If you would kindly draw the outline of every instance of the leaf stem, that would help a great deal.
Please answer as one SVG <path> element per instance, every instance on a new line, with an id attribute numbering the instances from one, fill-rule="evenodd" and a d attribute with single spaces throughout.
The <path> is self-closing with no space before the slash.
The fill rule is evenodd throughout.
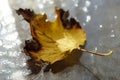
<path id="1" fill-rule="evenodd" d="M 87 50 L 86 49 L 78 48 L 80 50 L 84 52 L 88 52 L 88 53 L 97 55 L 102 56 L 109 56 L 113 54 L 113 51 L 109 51 L 108 53 L 99 53 Z"/>

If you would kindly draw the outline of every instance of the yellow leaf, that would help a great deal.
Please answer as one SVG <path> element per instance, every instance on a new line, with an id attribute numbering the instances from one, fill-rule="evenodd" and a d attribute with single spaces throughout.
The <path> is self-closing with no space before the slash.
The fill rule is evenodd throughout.
<path id="1" fill-rule="evenodd" d="M 22 15 L 27 22 L 29 22 L 30 26 L 31 34 L 33 38 L 34 39 L 25 41 L 25 46 L 24 48 L 27 54 L 28 55 L 32 58 L 27 61 L 27 62 L 33 73 L 37 73 L 40 71 L 41 67 L 42 64 L 48 62 L 46 63 L 50 63 L 49 64 L 46 69 L 47 70 L 52 69 L 54 73 L 55 72 L 59 71 L 61 69 L 65 68 L 66 66 L 70 66 L 75 64 L 78 62 L 81 55 L 78 50 L 87 52 L 98 55 L 103 56 L 107 56 L 113 53 L 112 52 L 112 51 L 106 54 L 101 54 L 87 50 L 80 48 L 83 46 L 84 46 L 86 39 L 86 34 L 84 30 L 81 27 L 77 21 L 73 18 L 68 19 L 69 13 L 68 11 L 63 11 L 65 10 L 55 8 L 55 13 L 56 11 L 57 16 L 56 20 L 53 22 L 47 21 L 47 17 L 46 14 L 36 14 L 28 9 L 23 9 L 19 8 L 21 9 L 17 10 L 17 13 Z M 78 52 L 75 52 L 76 51 Z"/>
<path id="2" fill-rule="evenodd" d="M 37 39 L 38 41 L 42 46 L 42 47 L 38 52 L 30 51 L 29 52 L 31 55 L 35 57 L 38 62 L 40 59 L 44 61 L 49 62 L 52 64 L 67 57 L 69 53 L 70 55 L 72 50 L 84 45 L 86 39 L 86 35 L 84 31 L 78 26 L 80 25 L 75 24 L 69 29 L 65 29 L 64 25 L 62 25 L 62 22 L 60 18 L 60 11 L 56 9 L 57 17 L 55 21 L 56 22 L 50 22 L 48 21 L 47 23 L 46 19 L 46 15 L 43 15 L 39 14 L 34 17 L 30 23 L 31 31 L 33 38 Z"/>
<path id="3" fill-rule="evenodd" d="M 21 9 L 17 10 L 17 13 L 23 15 L 24 19 L 30 23 L 30 26 L 31 34 L 33 38 L 33 40 L 27 40 L 24 48 L 29 56 L 31 57 L 34 62 L 38 62 L 41 61 L 45 62 L 49 62 L 50 64 L 51 65 L 57 62 L 62 61 L 70 63 L 76 63 L 78 60 L 81 54 L 80 53 L 76 53 L 78 54 L 71 52 L 75 49 L 77 49 L 81 46 L 84 46 L 86 39 L 86 34 L 84 30 L 81 27 L 77 21 L 73 18 L 68 19 L 69 14 L 68 11 L 63 11 L 65 10 L 55 8 L 55 13 L 56 11 L 57 16 L 56 20 L 53 22 L 47 21 L 47 17 L 46 14 L 36 14 L 28 9 Z"/>

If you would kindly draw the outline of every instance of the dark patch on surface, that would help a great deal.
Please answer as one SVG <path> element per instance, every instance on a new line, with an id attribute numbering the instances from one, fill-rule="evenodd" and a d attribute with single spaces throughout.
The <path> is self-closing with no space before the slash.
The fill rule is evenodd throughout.
<path id="1" fill-rule="evenodd" d="M 30 22 L 35 16 L 34 12 L 29 9 L 23 9 L 21 8 L 17 10 L 16 11 L 18 15 L 22 15 L 27 22 Z"/>
<path id="2" fill-rule="evenodd" d="M 81 56 L 82 56 L 81 51 L 77 50 L 73 50 L 73 53 L 75 54 L 70 54 L 69 56 L 64 59 L 60 61 L 55 62 L 54 64 L 50 64 L 49 62 L 49 64 L 44 70 L 44 72 L 47 72 L 51 70 L 53 73 L 57 73 L 62 71 L 66 69 L 68 67 L 72 66 L 76 64 L 79 64 L 79 60 Z M 44 65 L 42 64 L 46 63 L 47 63 L 47 62 L 40 60 L 41 61 L 36 61 L 33 59 L 29 59 L 27 62 L 28 66 L 31 71 L 31 74 L 38 74 L 41 70 L 41 69 Z"/>
<path id="3" fill-rule="evenodd" d="M 38 74 L 41 70 L 43 66 L 44 68 L 45 63 L 48 63 L 42 60 L 37 61 L 33 59 L 28 59 L 30 60 L 27 60 L 28 69 L 32 70 L 31 71 L 31 74 Z"/>
<path id="4" fill-rule="evenodd" d="M 81 28 L 80 24 L 78 23 L 80 22 L 78 22 L 73 18 L 68 19 L 69 15 L 69 12 L 67 11 L 62 10 L 64 9 L 59 9 L 60 14 L 60 18 L 65 29 L 70 29 L 75 25 L 77 25 L 78 28 Z"/>
<path id="5" fill-rule="evenodd" d="M 31 74 L 38 74 L 40 72 L 41 68 L 42 67 L 35 64 L 38 62 L 34 61 L 36 60 L 31 59 L 27 60 L 28 69 L 32 70 L 31 71 Z"/>

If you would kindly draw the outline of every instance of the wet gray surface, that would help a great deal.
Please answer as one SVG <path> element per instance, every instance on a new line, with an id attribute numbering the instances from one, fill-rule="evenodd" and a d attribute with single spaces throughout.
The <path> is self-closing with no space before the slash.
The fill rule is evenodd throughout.
<path id="1" fill-rule="evenodd" d="M 19 16 L 15 13 L 15 9 L 22 8 L 28 8 L 32 9 L 37 13 L 47 13 L 49 20 L 53 21 L 55 19 L 54 8 L 56 6 L 70 11 L 70 16 L 75 17 L 80 23 L 87 34 L 87 44 L 85 48 L 91 50 L 99 52 L 107 52 L 110 50 L 114 50 L 114 54 L 111 56 L 106 57 L 102 57 L 85 53 L 83 55 L 81 59 L 80 58 L 81 63 L 86 67 L 80 66 L 82 65 L 77 65 L 73 67 L 69 68 L 62 72 L 57 74 L 52 74 L 51 72 L 47 73 L 40 72 L 37 76 L 32 76 L 33 80 L 120 80 L 120 51 L 119 47 L 120 47 L 120 17 L 120 0 L 53 0 L 55 1 L 49 0 L 0 0 L 0 80 L 28 80 L 32 77 L 26 77 L 26 75 L 30 73 L 27 69 L 26 63 L 25 62 L 28 57 L 24 55 L 21 51 L 25 40 L 31 38 L 29 30 L 29 26 L 27 22 L 25 22 L 21 16 Z"/>

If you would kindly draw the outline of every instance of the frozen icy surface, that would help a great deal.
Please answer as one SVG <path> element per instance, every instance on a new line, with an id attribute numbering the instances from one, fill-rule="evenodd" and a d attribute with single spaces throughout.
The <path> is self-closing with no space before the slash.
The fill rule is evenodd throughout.
<path id="1" fill-rule="evenodd" d="M 120 28 L 120 0 L 0 0 L 0 80 L 120 80 Z M 94 55 L 84 53 L 81 59 L 80 60 L 84 67 L 80 65 L 76 65 L 67 69 L 60 73 L 54 74 L 50 72 L 46 73 L 41 72 L 37 75 L 36 76 L 34 75 L 29 77 L 27 76 L 30 72 L 27 68 L 25 61 L 29 58 L 21 52 L 24 45 L 24 41 L 27 39 L 31 38 L 29 28 L 29 24 L 23 20 L 23 18 L 15 13 L 15 9 L 22 8 L 28 8 L 32 9 L 37 13 L 47 13 L 49 20 L 53 21 L 55 18 L 54 7 L 56 6 L 70 11 L 70 15 L 79 21 L 82 26 L 86 32 L 87 34 L 87 44 L 85 48 L 91 50 L 99 52 L 106 52 L 110 50 L 110 49 L 114 50 L 115 55 L 114 53 L 112 56 L 106 57 L 101 57 Z"/>

